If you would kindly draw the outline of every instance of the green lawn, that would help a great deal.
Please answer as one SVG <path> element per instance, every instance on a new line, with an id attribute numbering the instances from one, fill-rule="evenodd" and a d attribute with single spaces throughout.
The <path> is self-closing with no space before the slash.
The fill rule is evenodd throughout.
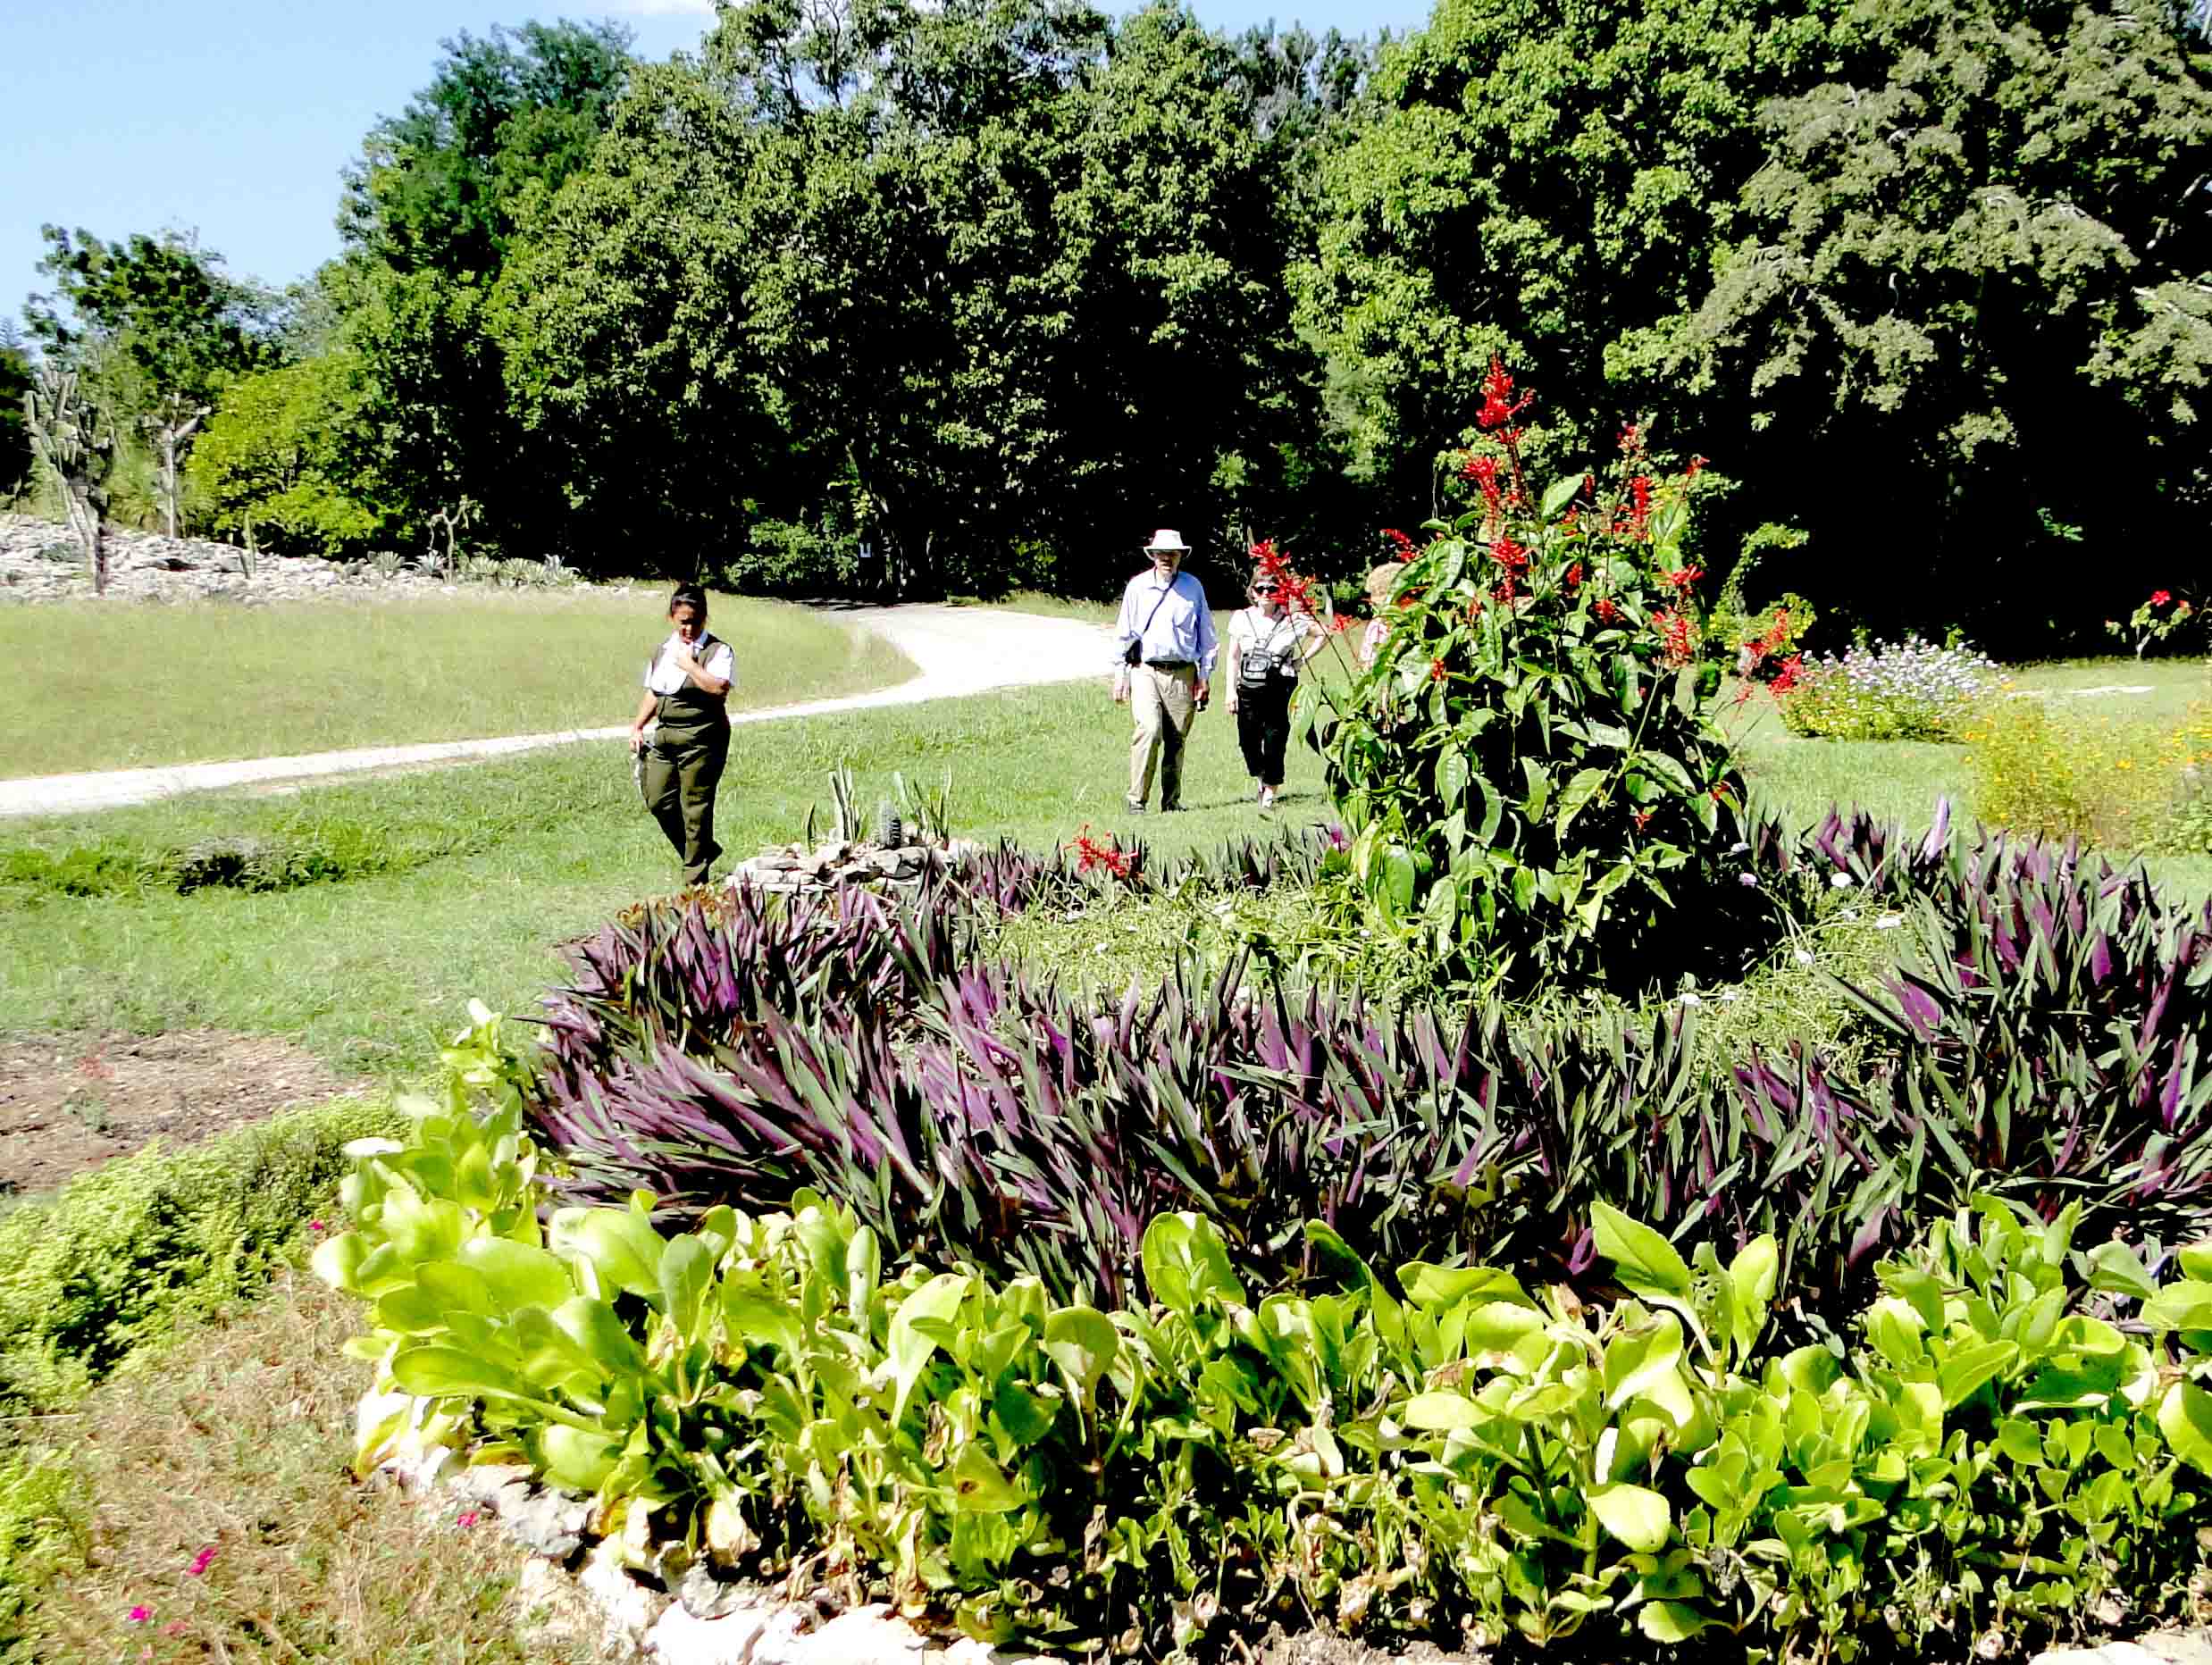
<path id="1" fill-rule="evenodd" d="M 615 595 L 592 590 L 483 591 L 436 599 L 239 607 L 216 605 L 124 608 L 88 603 L 0 609 L 0 661 L 21 668 L 0 682 L 0 778 L 604 726 L 629 721 L 644 660 L 666 631 L 662 590 Z M 737 705 L 758 707 L 891 685 L 912 674 L 914 666 L 884 640 L 789 605 L 714 597 L 712 624 L 738 651 Z"/>
<path id="2" fill-rule="evenodd" d="M 607 744 L 463 768 L 325 786 L 285 798 L 211 796 L 91 816 L 0 827 L 0 873 L 75 849 L 150 853 L 222 838 L 318 841 L 397 853 L 360 877 L 256 895 L 223 889 L 75 898 L 29 883 L 0 883 L 0 1026 L 155 1032 L 197 1024 L 293 1034 L 341 1069 L 401 1076 L 422 1068 L 471 995 L 522 1012 L 560 968 L 550 945 L 593 929 L 619 907 L 674 882 L 671 856 L 638 806 L 624 752 Z M 849 764 L 864 806 L 889 791 L 893 770 L 931 786 L 951 771 L 955 826 L 967 834 L 1043 847 L 1066 842 L 1085 824 L 1174 853 L 1262 828 L 1236 753 L 1232 720 L 1218 707 L 1200 718 L 1186 774 L 1185 815 L 1134 818 L 1122 807 L 1127 717 L 1086 683 L 748 727 L 740 732 L 721 799 L 722 841 L 738 853 L 795 836 L 810 806 L 828 807 L 827 770 Z M 1974 813 L 1962 748 L 1795 740 L 1755 703 L 1737 717 L 1753 782 L 1796 823 L 1810 823 L 1840 799 L 1922 825 L 1946 792 L 1962 820 Z M 1311 757 L 1295 753 L 1279 820 L 1320 820 L 1327 815 Z M 2154 862 L 2158 875 L 2193 895 L 2212 891 L 2212 858 Z"/>

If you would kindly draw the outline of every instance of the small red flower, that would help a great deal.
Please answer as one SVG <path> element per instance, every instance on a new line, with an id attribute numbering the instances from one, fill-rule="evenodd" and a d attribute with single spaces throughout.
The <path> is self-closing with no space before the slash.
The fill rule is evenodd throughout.
<path id="1" fill-rule="evenodd" d="M 1120 849 L 1110 835 L 1103 842 L 1091 838 L 1087 822 L 1079 831 L 1077 838 L 1067 847 L 1077 853 L 1078 873 L 1086 873 L 1102 868 L 1117 879 L 1127 882 L 1133 868 L 1134 852 Z"/>
<path id="2" fill-rule="evenodd" d="M 1596 617 L 1601 623 L 1611 624 L 1618 622 L 1621 616 L 1620 609 L 1610 598 L 1601 598 L 1596 601 L 1594 610 Z"/>
<path id="3" fill-rule="evenodd" d="M 1583 578 L 1583 565 L 1579 560 L 1570 565 L 1564 575 L 1564 585 L 1571 590 L 1578 589 Z"/>
<path id="4" fill-rule="evenodd" d="M 151 1609 L 142 1604 L 131 1606 L 127 1615 L 127 1621 L 137 1626 L 149 1623 L 153 1616 Z"/>
<path id="5" fill-rule="evenodd" d="M 1663 571 L 1658 574 L 1661 580 L 1677 590 L 1678 594 L 1686 594 L 1691 587 L 1704 576 L 1702 569 L 1686 565 L 1680 569 L 1673 571 Z"/>
<path id="6" fill-rule="evenodd" d="M 1632 811 L 1632 820 L 1639 831 L 1645 828 L 1652 818 L 1655 812 L 1648 810 Z"/>
<path id="7" fill-rule="evenodd" d="M 1630 537 L 1640 540 L 1646 536 L 1651 506 L 1652 481 L 1648 476 L 1638 474 L 1630 481 Z"/>
<path id="8" fill-rule="evenodd" d="M 1481 598 L 1477 597 L 1470 602 L 1467 614 L 1470 623 L 1477 622 L 1483 611 L 1483 603 Z"/>
<path id="9" fill-rule="evenodd" d="M 2168 605 L 2173 599 L 2171 592 L 2163 588 L 2153 592 L 2149 598 L 2149 605 L 2154 607 Z"/>
<path id="10" fill-rule="evenodd" d="M 1618 442 L 1621 452 L 1625 456 L 1636 456 L 1641 453 L 1644 444 L 1643 431 L 1640 425 L 1631 423 L 1624 424 Z"/>
<path id="11" fill-rule="evenodd" d="M 1501 534 L 1491 542 L 1490 550 L 1493 557 L 1508 574 L 1517 575 L 1526 571 L 1529 563 L 1527 548 L 1508 536 Z"/>
<path id="12" fill-rule="evenodd" d="M 1432 659 L 1429 674 L 1430 680 L 1439 682 L 1445 680 L 1447 674 L 1445 662 L 1440 657 Z"/>
<path id="13" fill-rule="evenodd" d="M 457 1518 L 457 1527 L 463 1528 L 470 1528 L 478 1524 L 480 1518 L 479 1510 L 468 1510 L 460 1512 Z"/>
<path id="14" fill-rule="evenodd" d="M 1701 456 L 1693 456 L 1686 464 L 1685 473 L 1686 478 L 1695 478 L 1707 464 L 1708 459 Z"/>
<path id="15" fill-rule="evenodd" d="M 1417 547 L 1410 537 L 1402 531 L 1395 528 L 1384 528 L 1380 535 L 1394 545 L 1396 557 L 1402 561 L 1410 561 L 1414 558 L 1418 552 Z"/>
<path id="16" fill-rule="evenodd" d="M 200 1550 L 186 1569 L 187 1576 L 197 1578 L 203 1576 L 218 1553 L 218 1547 L 210 1544 Z"/>
<path id="17" fill-rule="evenodd" d="M 1663 659 L 1667 665 L 1678 668 L 1688 665 L 1695 654 L 1695 626 L 1688 617 L 1670 608 L 1661 608 L 1652 615 L 1652 623 L 1661 640 Z"/>
<path id="18" fill-rule="evenodd" d="M 1532 402 L 1533 394 L 1524 394 L 1515 400 L 1513 381 L 1505 370 L 1500 357 L 1494 355 L 1483 384 L 1484 402 L 1478 414 L 1478 424 L 1487 431 L 1508 423 Z M 1519 437 L 1515 430 L 1507 439 L 1508 444 Z"/>
<path id="19" fill-rule="evenodd" d="M 1769 684 L 1777 695 L 1787 692 L 1795 688 L 1802 678 L 1805 657 L 1800 652 L 1780 661 Z"/>

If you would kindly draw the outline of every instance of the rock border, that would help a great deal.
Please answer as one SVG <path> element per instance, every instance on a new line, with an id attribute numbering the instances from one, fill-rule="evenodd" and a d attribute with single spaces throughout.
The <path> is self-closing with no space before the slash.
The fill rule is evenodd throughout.
<path id="1" fill-rule="evenodd" d="M 883 1602 L 839 1611 L 821 1599 L 792 1601 L 763 1587 L 723 1580 L 700 1561 L 683 1566 L 664 1548 L 655 1574 L 631 1566 L 621 1540 L 591 1535 L 591 1500 L 538 1482 L 523 1464 L 467 1464 L 453 1448 L 425 1440 L 420 1432 L 431 1401 L 395 1391 L 370 1390 L 356 1409 L 356 1439 L 404 1412 L 407 1426 L 373 1470 L 424 1505 L 487 1516 L 529 1557 L 515 1587 L 526 1610 L 545 1609 L 548 1617 L 526 1628 L 531 1635 L 557 1633 L 584 1641 L 602 1661 L 669 1665 L 1062 1665 L 1051 1656 L 998 1649 L 972 1638 L 946 1639 L 926 1635 Z"/>

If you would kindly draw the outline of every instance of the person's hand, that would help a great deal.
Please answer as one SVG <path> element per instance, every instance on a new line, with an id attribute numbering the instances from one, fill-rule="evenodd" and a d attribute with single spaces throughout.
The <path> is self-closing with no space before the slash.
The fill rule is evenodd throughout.
<path id="1" fill-rule="evenodd" d="M 1208 702 L 1210 696 L 1210 682 L 1202 679 L 1196 682 L 1194 687 L 1194 699 L 1197 708 L 1203 709 Z"/>
<path id="2" fill-rule="evenodd" d="M 679 647 L 674 657 L 676 666 L 689 675 L 702 674 L 702 668 L 688 647 Z"/>
<path id="3" fill-rule="evenodd" d="M 629 735 L 629 749 L 633 756 L 642 749 L 644 743 L 644 734 L 642 727 L 633 726 Z"/>
<path id="4" fill-rule="evenodd" d="M 1236 713 L 1238 708 L 1238 695 L 1233 688 L 1225 700 L 1226 709 L 1232 714 Z"/>
<path id="5" fill-rule="evenodd" d="M 1116 705 L 1127 703 L 1129 694 L 1129 685 L 1126 674 L 1117 673 L 1113 677 L 1111 682 L 1111 699 Z"/>

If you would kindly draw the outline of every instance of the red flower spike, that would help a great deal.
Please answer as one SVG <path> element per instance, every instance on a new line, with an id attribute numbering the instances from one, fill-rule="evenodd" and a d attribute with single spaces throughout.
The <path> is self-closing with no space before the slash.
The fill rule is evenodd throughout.
<path id="1" fill-rule="evenodd" d="M 1384 528 L 1380 535 L 1394 545 L 1396 556 L 1400 561 L 1410 561 L 1414 558 L 1418 552 L 1417 547 L 1410 537 L 1402 531 L 1395 528 Z"/>
<path id="2" fill-rule="evenodd" d="M 1601 623 L 1611 624 L 1618 622 L 1621 615 L 1615 603 L 1609 598 L 1599 598 L 1595 606 L 1595 615 Z"/>
<path id="3" fill-rule="evenodd" d="M 1670 608 L 1661 608 L 1652 615 L 1652 624 L 1661 639 L 1663 660 L 1669 667 L 1679 668 L 1690 663 L 1695 652 L 1694 624 L 1688 617 Z"/>
<path id="4" fill-rule="evenodd" d="M 1127 883 L 1133 867 L 1134 852 L 1119 849 L 1110 837 L 1102 842 L 1091 838 L 1087 822 L 1079 831 L 1077 837 L 1067 848 L 1077 852 L 1078 873 L 1086 873 L 1102 868 L 1117 879 Z"/>
<path id="5" fill-rule="evenodd" d="M 1529 562 L 1527 548 L 1508 536 L 1501 534 L 1493 540 L 1489 548 L 1493 557 L 1508 574 L 1517 575 L 1526 571 Z"/>
<path id="6" fill-rule="evenodd" d="M 1445 662 L 1441 657 L 1432 658 L 1429 674 L 1431 680 L 1439 682 L 1445 679 L 1447 674 Z"/>
<path id="7" fill-rule="evenodd" d="M 2153 592 L 2149 598 L 2149 605 L 2154 607 L 2168 605 L 2173 599 L 2171 592 L 2163 588 Z"/>
<path id="8" fill-rule="evenodd" d="M 1499 428 L 1509 423 L 1532 402 L 1533 394 L 1523 394 L 1516 401 L 1512 379 L 1505 370 L 1500 357 L 1494 355 L 1483 384 L 1484 402 L 1478 414 L 1478 423 L 1486 431 Z M 1512 430 L 1502 437 L 1509 446 L 1518 442 L 1521 430 Z"/>
<path id="9" fill-rule="evenodd" d="M 1578 589 L 1583 579 L 1583 564 L 1578 560 L 1569 566 L 1564 575 L 1564 584 L 1571 591 Z"/>

